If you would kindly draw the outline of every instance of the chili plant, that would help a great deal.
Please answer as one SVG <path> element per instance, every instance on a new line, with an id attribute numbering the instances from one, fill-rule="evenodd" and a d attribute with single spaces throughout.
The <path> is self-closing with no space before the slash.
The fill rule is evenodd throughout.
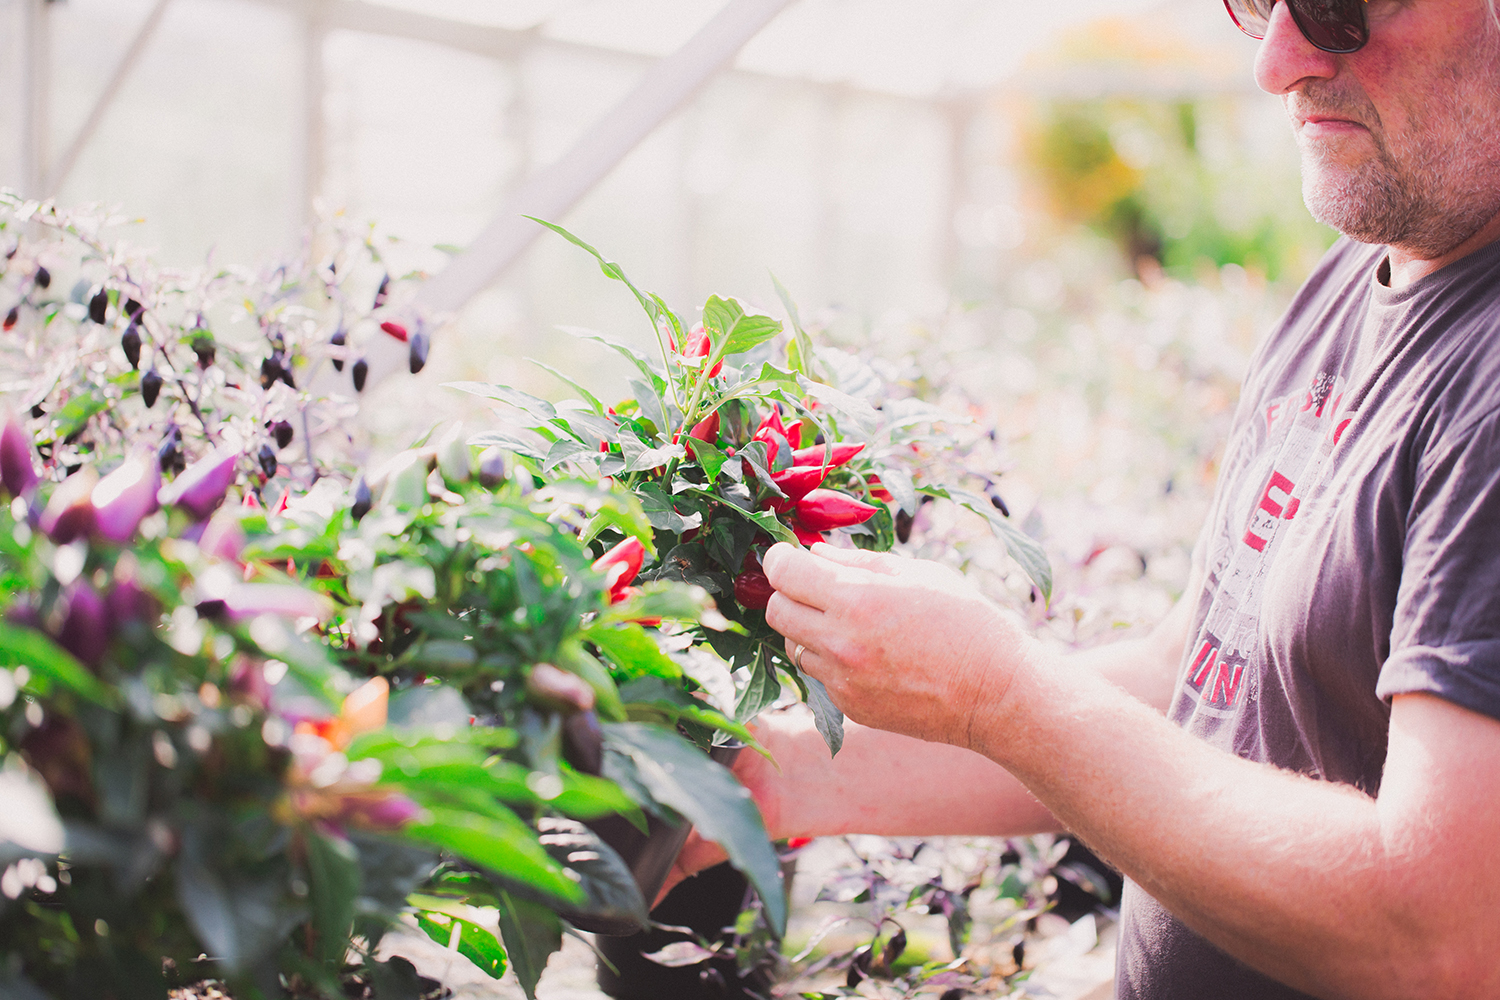
<path id="1" fill-rule="evenodd" d="M 704 587 L 737 630 L 685 630 L 686 642 L 714 650 L 736 676 L 735 716 L 744 723 L 782 697 L 784 678 L 808 705 L 832 753 L 842 744 L 842 717 L 819 681 L 800 672 L 763 616 L 772 590 L 760 566 L 761 555 L 776 540 L 804 544 L 837 537 L 860 547 L 888 551 L 896 541 L 899 519 L 914 516 L 923 496 L 948 498 L 985 517 L 1045 595 L 1050 590 L 1050 572 L 1040 546 L 1004 519 L 985 496 L 930 480 L 922 475 L 922 448 L 952 417 L 911 399 L 878 410 L 861 396 L 863 387 L 841 378 L 838 360 L 817 353 L 790 297 L 777 282 L 777 290 L 791 320 L 790 334 L 771 316 L 750 312 L 738 301 L 713 295 L 703 306 L 699 323 L 691 324 L 656 295 L 637 288 L 619 265 L 559 226 L 542 223 L 597 258 L 606 276 L 625 283 L 649 318 L 659 352 L 653 358 L 616 339 L 586 331 L 569 331 L 619 352 L 634 368 L 629 397 L 609 405 L 563 373 L 543 365 L 577 391 L 580 398 L 556 404 L 508 386 L 456 382 L 453 387 L 512 404 L 516 425 L 477 436 L 475 445 L 506 447 L 542 478 L 579 475 L 616 481 L 638 498 L 653 530 L 649 536 L 625 541 L 616 526 L 597 518 L 584 525 L 583 537 L 594 542 L 604 560 L 629 566 L 615 582 L 671 580 Z"/>

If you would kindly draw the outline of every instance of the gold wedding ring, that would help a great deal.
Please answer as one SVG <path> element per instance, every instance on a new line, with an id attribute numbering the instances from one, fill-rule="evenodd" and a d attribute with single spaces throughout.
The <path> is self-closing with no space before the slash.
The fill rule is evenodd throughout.
<path id="1" fill-rule="evenodd" d="M 794 664 L 799 671 L 803 669 L 802 664 L 802 659 L 807 649 L 803 644 L 797 643 L 792 658 Z"/>

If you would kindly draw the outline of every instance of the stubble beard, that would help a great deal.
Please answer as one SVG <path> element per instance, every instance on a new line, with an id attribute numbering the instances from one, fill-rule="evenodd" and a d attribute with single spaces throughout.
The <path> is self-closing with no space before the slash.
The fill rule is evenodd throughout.
<path id="1" fill-rule="evenodd" d="M 1447 105 L 1455 110 L 1447 122 L 1414 119 L 1412 134 L 1403 138 L 1399 152 L 1393 150 L 1375 109 L 1368 101 L 1330 92 L 1307 91 L 1298 99 L 1323 114 L 1340 114 L 1367 124 L 1374 151 L 1355 161 L 1336 147 L 1297 137 L 1302 156 L 1303 199 L 1314 218 L 1359 242 L 1389 245 L 1424 260 L 1439 257 L 1463 243 L 1500 212 L 1500 139 L 1500 116 L 1492 83 L 1474 88 L 1474 77 L 1455 72 Z M 1479 79 L 1494 81 L 1493 68 L 1500 48 L 1492 34 L 1486 59 L 1478 60 Z"/>

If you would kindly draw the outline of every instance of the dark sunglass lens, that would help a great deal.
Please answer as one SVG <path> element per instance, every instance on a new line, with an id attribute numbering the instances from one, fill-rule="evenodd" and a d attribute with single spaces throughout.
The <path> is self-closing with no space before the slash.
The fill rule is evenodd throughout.
<path id="1" fill-rule="evenodd" d="M 1368 36 L 1364 12 L 1364 0 L 1288 0 L 1298 26 L 1312 44 L 1323 50 L 1336 53 L 1355 52 L 1367 42 Z"/>
<path id="2" fill-rule="evenodd" d="M 1264 38 L 1274 0 L 1225 0 L 1226 7 L 1238 27 L 1247 34 L 1258 39 Z"/>

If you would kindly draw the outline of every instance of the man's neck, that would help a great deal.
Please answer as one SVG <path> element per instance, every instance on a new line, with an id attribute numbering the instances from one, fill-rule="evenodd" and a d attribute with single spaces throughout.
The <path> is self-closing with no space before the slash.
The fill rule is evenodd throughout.
<path id="1" fill-rule="evenodd" d="M 1500 212 L 1471 236 L 1448 252 L 1433 258 L 1422 258 L 1405 252 L 1392 245 L 1389 254 L 1389 286 L 1394 289 L 1400 289 L 1500 239 Z"/>

